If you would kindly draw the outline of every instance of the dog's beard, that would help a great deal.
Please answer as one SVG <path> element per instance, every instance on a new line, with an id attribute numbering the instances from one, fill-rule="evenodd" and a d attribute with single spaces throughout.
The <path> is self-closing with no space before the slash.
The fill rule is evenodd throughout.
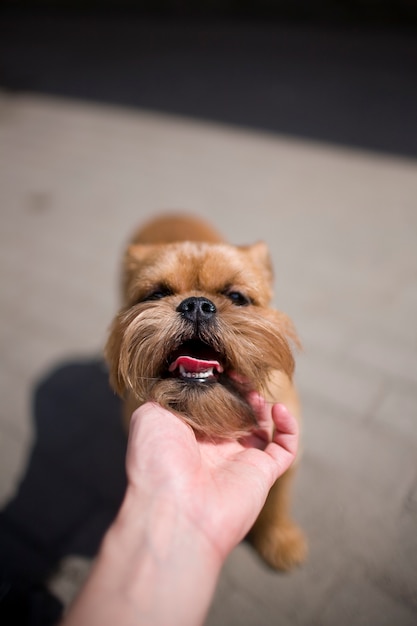
<path id="1" fill-rule="evenodd" d="M 106 350 L 107 358 L 110 364 L 112 386 L 122 395 L 127 390 L 135 395 L 138 404 L 152 400 L 180 414 L 198 434 L 213 437 L 237 437 L 253 429 L 256 424 L 256 417 L 246 397 L 250 389 L 266 393 L 271 372 L 278 369 L 291 376 L 295 364 L 287 337 L 295 339 L 290 321 L 285 315 L 270 309 L 262 309 L 261 313 L 253 310 L 249 313 L 243 308 L 218 307 L 218 313 L 212 321 L 196 325 L 183 318 L 170 307 L 159 301 L 142 303 L 120 312 L 113 324 Z M 220 363 L 222 372 L 214 372 L 208 379 L 178 376 L 169 371 L 175 355 L 186 354 L 193 356 L 193 351 L 207 355 Z"/>

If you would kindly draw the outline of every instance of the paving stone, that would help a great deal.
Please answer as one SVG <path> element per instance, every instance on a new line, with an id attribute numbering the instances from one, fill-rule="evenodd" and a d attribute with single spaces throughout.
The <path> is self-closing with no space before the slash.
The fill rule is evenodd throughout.
<path id="1" fill-rule="evenodd" d="M 88 576 L 91 566 L 91 559 L 79 556 L 71 556 L 64 558 L 52 575 L 48 579 L 48 588 L 52 594 L 60 600 L 66 609 L 75 598 L 79 590 Z"/>
<path id="2" fill-rule="evenodd" d="M 415 387 L 410 385 L 402 385 L 394 382 L 386 389 L 382 399 L 373 415 L 374 419 L 394 429 L 402 434 L 406 438 L 412 441 L 417 441 L 417 392 Z"/>
<path id="3" fill-rule="evenodd" d="M 372 368 L 364 366 L 362 363 L 349 359 L 342 355 L 335 355 L 327 354 L 323 348 L 321 351 L 311 351 L 299 360 L 297 364 L 297 379 L 301 392 L 321 398 L 342 409 L 354 419 L 364 419 L 371 411 L 380 397 L 385 384 L 386 379 L 382 373 L 377 372 Z"/>
<path id="4" fill-rule="evenodd" d="M 273 624 L 276 616 L 270 614 L 268 610 L 251 597 L 233 589 L 227 596 L 218 596 L 214 602 L 210 612 L 206 621 L 206 626 L 221 626 L 225 624 L 232 626 L 254 626 L 259 623 L 260 616 L 262 616 L 262 620 L 264 624 Z"/>
<path id="5" fill-rule="evenodd" d="M 84 486 L 71 481 L 46 459 L 35 449 L 29 459 L 18 488 L 11 499 L 1 513 L 8 524 L 16 526 L 20 533 L 28 536 L 34 544 L 47 550 L 54 548 L 68 532 L 75 530 L 84 519 L 89 516 L 94 508 L 94 495 L 87 491 Z"/>
<path id="6" fill-rule="evenodd" d="M 36 444 L 44 453 L 61 455 L 64 451 L 76 453 L 76 447 L 82 446 L 91 437 L 94 430 L 115 427 L 115 433 L 120 425 L 120 405 L 118 399 L 110 389 L 108 382 L 108 373 L 101 359 L 85 358 L 60 362 L 51 367 L 37 382 L 34 391 L 33 409 L 36 428 Z"/>
<path id="7" fill-rule="evenodd" d="M 405 605 L 417 615 L 417 586 L 415 575 L 417 568 L 417 509 L 410 508 L 408 500 L 405 508 L 397 517 L 392 540 L 388 545 L 388 549 L 382 562 L 377 564 L 370 562 L 369 577 L 383 592 L 391 597 L 395 602 Z"/>
<path id="8" fill-rule="evenodd" d="M 329 572 L 333 575 L 349 569 L 353 562 L 368 575 L 370 571 L 381 572 L 385 571 L 398 537 L 398 501 L 377 491 L 354 475 L 347 474 L 327 465 L 324 460 L 313 457 L 306 453 L 299 469 L 297 496 L 296 504 L 302 498 L 301 512 L 295 510 L 309 539 L 310 547 L 310 557 L 308 565 L 315 568 L 316 577 L 325 579 Z"/>
<path id="9" fill-rule="evenodd" d="M 409 508 L 413 511 L 417 511 L 417 477 L 411 489 L 408 497 L 406 503 L 408 508 Z"/>
<path id="10" fill-rule="evenodd" d="M 26 460 L 28 453 L 28 447 L 23 438 L 19 437 L 13 436 L 5 429 L 1 428 L 0 431 L 0 507 L 4 505 L 12 496 L 18 485 L 21 474 L 25 466 Z"/>
<path id="11" fill-rule="evenodd" d="M 367 626 L 375 624 L 379 626 L 390 626 L 394 624 L 400 626 L 414 626 L 417 618 L 417 612 L 413 611 L 392 599 L 367 581 L 366 577 L 357 575 L 354 579 L 351 573 L 340 579 L 328 595 L 325 606 L 317 619 L 311 623 L 323 626 L 330 626 L 336 623 L 342 626 L 349 626 L 353 624 L 357 626 Z"/>
<path id="12" fill-rule="evenodd" d="M 30 407 L 31 397 L 30 384 L 27 377 L 17 375 L 16 371 L 11 368 L 9 363 L 3 358 L 3 370 L 0 380 L 0 392 L 2 401 L 0 417 L 2 425 L 2 429 L 10 435 L 21 441 L 22 445 L 29 446 L 32 440 L 33 433 L 30 415 Z M 17 389 L 17 382 L 20 387 Z"/>
<path id="13" fill-rule="evenodd" d="M 77 530 L 67 536 L 59 547 L 60 558 L 53 571 L 48 578 L 48 587 L 60 600 L 66 608 L 72 602 L 76 594 L 88 575 L 93 559 L 97 552 L 104 535 L 110 524 L 113 520 L 117 511 L 117 506 L 112 510 L 104 507 L 93 512 L 91 516 L 84 521 Z"/>
<path id="14" fill-rule="evenodd" d="M 416 447 L 413 441 L 406 441 L 395 429 L 395 425 L 391 428 L 378 427 L 374 424 L 358 422 L 350 419 L 351 416 L 339 407 L 305 394 L 305 410 L 306 416 L 303 423 L 305 450 L 317 458 L 323 459 L 330 468 L 334 467 L 357 480 L 360 485 L 386 496 L 398 504 L 402 501 L 409 486 L 409 481 L 404 481 L 404 477 L 414 476 L 416 461 Z"/>
<path id="15" fill-rule="evenodd" d="M 14 526 L 10 524 L 0 515 L 0 552 L 1 574 L 7 580 L 14 579 L 28 581 L 39 581 L 49 574 L 54 564 L 54 560 L 52 555 L 42 547 L 33 542 L 30 537 L 26 536 L 18 531 Z"/>
<path id="16" fill-rule="evenodd" d="M 398 341 L 398 338 L 389 335 L 381 336 L 375 336 L 368 332 L 357 337 L 352 343 L 350 348 L 350 352 L 354 357 L 375 368 L 375 370 L 385 372 L 396 379 L 403 380 L 408 383 L 416 385 L 417 380 L 417 353 L 414 342 L 415 338 L 413 335 L 413 344 L 409 341 Z"/>
<path id="17" fill-rule="evenodd" d="M 250 546 L 242 544 L 234 551 L 225 565 L 223 576 L 220 580 L 219 586 L 225 584 L 230 591 L 225 599 L 225 592 L 219 594 L 223 604 L 215 610 L 219 617 L 217 623 L 243 623 L 256 626 L 261 616 L 264 624 L 281 623 L 285 625 L 296 624 L 307 624 L 318 609 L 321 600 L 329 587 L 334 576 L 334 568 L 329 568 L 326 576 L 317 576 L 317 562 L 310 560 L 298 570 L 284 574 L 271 571 L 259 559 Z M 242 612 L 241 606 L 247 606 L 246 610 Z M 324 574 L 324 566 L 320 571 Z M 226 583 L 222 582 L 226 577 Z"/>
<path id="18" fill-rule="evenodd" d="M 126 487 L 125 468 L 125 454 L 127 439 L 122 427 L 120 402 L 108 385 L 108 372 L 100 359 L 70 361 L 55 368 L 48 372 L 36 388 L 34 400 L 35 442 L 37 452 L 48 456 L 49 462 L 54 462 L 66 476 L 70 476 L 98 496 L 111 503 L 120 503 Z"/>
<path id="19" fill-rule="evenodd" d="M 417 358 L 416 313 L 417 223 L 416 219 L 417 167 L 414 161 L 349 150 L 162 115 L 95 106 L 27 94 L 0 95 L 2 227 L 0 231 L 0 342 L 2 350 L 0 389 L 2 399 L 0 455 L 1 489 L 6 501 L 0 519 L 0 548 L 7 564 L 41 578 L 62 560 L 51 585 L 67 604 L 74 595 L 88 567 L 88 561 L 113 515 L 124 488 L 123 458 L 124 439 L 117 416 L 118 402 L 108 389 L 107 374 L 99 366 L 99 355 L 118 300 L 118 276 L 121 250 L 133 226 L 161 209 L 188 209 L 215 222 L 233 242 L 244 243 L 263 238 L 269 243 L 277 272 L 276 305 L 293 316 L 306 350 L 299 358 L 297 372 L 304 413 L 304 455 L 295 484 L 294 515 L 309 537 L 310 553 L 305 565 L 288 576 L 269 571 L 245 542 L 236 548 L 225 564 L 207 624 L 214 625 L 352 626 L 417 623 L 415 601 L 417 480 L 415 419 Z"/>
<path id="20" fill-rule="evenodd" d="M 345 344 L 347 331 L 345 323 L 342 320 L 332 316 L 326 315 L 314 317 L 308 317 L 299 313 L 301 319 L 299 331 L 303 349 L 300 355 L 300 360 L 309 359 L 313 359 L 313 355 L 320 355 L 322 352 L 327 355 L 331 355 L 340 352 Z M 291 297 L 287 295 L 286 300 L 291 304 Z"/>

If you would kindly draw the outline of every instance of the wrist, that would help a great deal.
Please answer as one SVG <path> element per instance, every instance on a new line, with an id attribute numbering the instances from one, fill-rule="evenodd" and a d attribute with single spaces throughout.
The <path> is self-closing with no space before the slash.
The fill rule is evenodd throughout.
<path id="1" fill-rule="evenodd" d="M 152 492 L 144 490 L 134 486 L 128 486 L 122 505 L 116 518 L 110 529 L 111 536 L 119 542 L 125 541 L 132 547 L 133 537 L 139 548 L 144 542 L 162 557 L 169 551 L 180 547 L 187 550 L 193 548 L 207 555 L 215 568 L 221 569 L 225 556 L 222 551 L 210 538 L 201 519 L 188 514 L 180 501 L 172 494 L 171 490 L 162 488 Z"/>
<path id="2" fill-rule="evenodd" d="M 202 623 L 208 609 L 222 564 L 222 559 L 206 537 L 184 514 L 173 498 L 161 491 L 152 494 L 140 492 L 135 488 L 129 487 L 119 514 L 109 530 L 103 543 L 102 556 L 114 568 L 116 562 L 121 573 L 118 580 L 123 580 L 122 591 L 125 601 L 135 609 L 142 611 L 146 608 L 150 622 L 156 624 L 179 623 L 183 625 Z M 174 606 L 176 615 L 171 614 Z"/>

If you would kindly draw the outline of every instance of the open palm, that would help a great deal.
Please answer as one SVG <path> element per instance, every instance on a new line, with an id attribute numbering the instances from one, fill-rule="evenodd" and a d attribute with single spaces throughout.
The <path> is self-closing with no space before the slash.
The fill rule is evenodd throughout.
<path id="1" fill-rule="evenodd" d="M 296 421 L 281 404 L 269 405 L 256 393 L 251 393 L 249 400 L 256 411 L 258 419 L 258 429 L 241 440 L 197 440 L 192 429 L 173 414 L 156 404 L 148 403 L 139 408 L 132 416 L 127 457 L 127 469 L 129 488 L 150 494 L 158 493 L 169 509 L 175 509 L 206 537 L 220 557 L 224 558 L 230 551 L 247 533 L 256 519 L 275 480 L 287 470 L 296 457 L 298 443 L 298 427 Z"/>

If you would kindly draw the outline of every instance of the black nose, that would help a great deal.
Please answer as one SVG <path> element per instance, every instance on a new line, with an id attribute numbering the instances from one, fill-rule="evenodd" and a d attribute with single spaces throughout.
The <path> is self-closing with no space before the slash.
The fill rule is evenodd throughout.
<path id="1" fill-rule="evenodd" d="M 181 313 L 185 318 L 194 323 L 204 321 L 208 321 L 213 317 L 216 312 L 216 308 L 213 302 L 206 298 L 202 297 L 189 297 L 182 301 L 177 308 L 177 312 Z"/>

